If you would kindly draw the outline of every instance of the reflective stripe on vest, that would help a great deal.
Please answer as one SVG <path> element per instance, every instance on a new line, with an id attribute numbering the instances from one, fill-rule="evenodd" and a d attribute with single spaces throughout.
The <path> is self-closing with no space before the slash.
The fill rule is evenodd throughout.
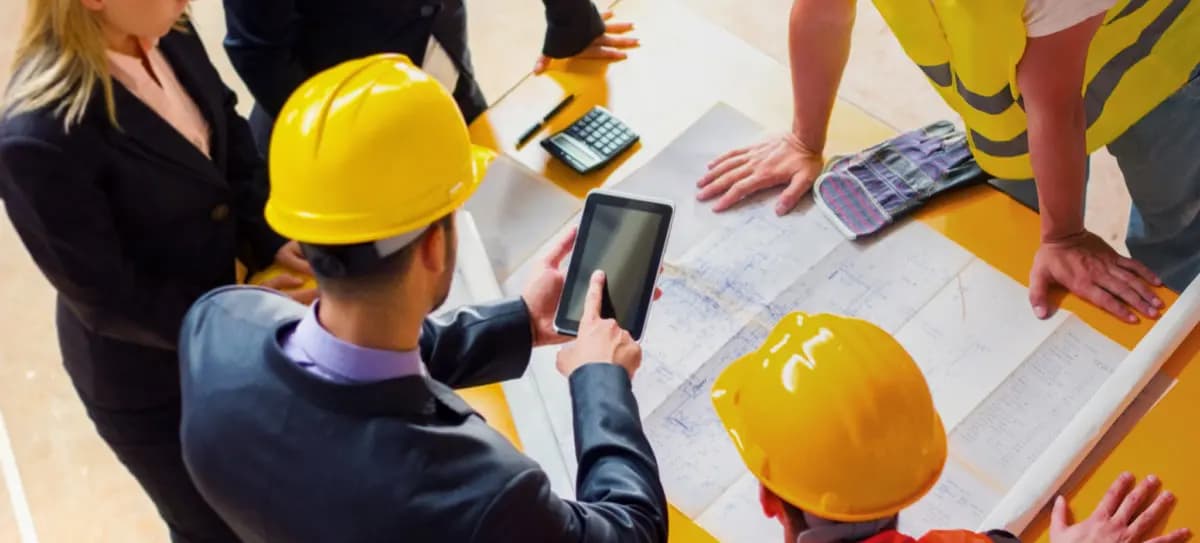
<path id="1" fill-rule="evenodd" d="M 964 118 L 972 151 L 982 168 L 997 177 L 1011 179 L 1032 178 L 1025 111 L 1016 82 L 1016 67 L 1024 52 L 1026 37 L 1023 16 L 1025 0 L 873 0 L 908 55 L 919 66 L 946 102 Z M 1110 10 L 1090 46 L 1082 91 L 1087 123 L 1087 148 L 1089 153 L 1110 142 L 1183 85 L 1200 61 L 1200 3 L 1189 0 L 1120 0 Z"/>

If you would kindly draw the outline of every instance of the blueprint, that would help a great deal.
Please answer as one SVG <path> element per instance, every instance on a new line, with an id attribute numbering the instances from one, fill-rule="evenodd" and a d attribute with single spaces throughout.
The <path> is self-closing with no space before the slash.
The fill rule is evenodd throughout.
<path id="1" fill-rule="evenodd" d="M 757 482 L 747 471 L 716 416 L 709 396 L 714 378 L 732 361 L 756 349 L 778 319 L 793 311 L 836 313 L 864 318 L 892 333 L 910 352 L 925 375 L 949 437 L 951 455 L 942 478 L 928 496 L 900 516 L 903 530 L 917 534 L 934 527 L 975 529 L 1113 371 L 1127 351 L 1064 310 L 1045 322 L 1031 316 L 1024 287 L 930 228 L 916 221 L 901 222 L 873 241 L 848 241 L 808 203 L 781 219 L 773 214 L 773 194 L 754 198 L 726 213 L 714 214 L 694 199 L 696 181 L 703 173 L 705 164 L 719 153 L 761 138 L 757 126 L 727 106 L 718 105 L 648 164 L 614 189 L 674 200 L 678 209 L 660 284 L 664 295 L 653 307 L 643 338 L 644 362 L 632 382 L 646 432 L 655 450 L 669 501 L 722 542 L 781 540 L 780 527 L 760 513 Z M 537 352 L 530 368 L 558 444 L 559 455 L 537 460 L 561 467 L 573 480 L 575 470 L 569 394 L 563 377 L 554 370 L 553 351 Z"/>

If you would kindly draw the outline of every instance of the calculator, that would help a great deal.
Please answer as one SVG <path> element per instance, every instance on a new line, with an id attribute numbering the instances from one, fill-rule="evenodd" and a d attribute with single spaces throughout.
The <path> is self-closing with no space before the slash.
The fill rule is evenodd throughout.
<path id="1" fill-rule="evenodd" d="M 603 166 L 638 141 L 640 137 L 603 107 L 596 106 L 564 130 L 542 140 L 541 145 L 549 152 L 580 174 L 586 174 Z"/>

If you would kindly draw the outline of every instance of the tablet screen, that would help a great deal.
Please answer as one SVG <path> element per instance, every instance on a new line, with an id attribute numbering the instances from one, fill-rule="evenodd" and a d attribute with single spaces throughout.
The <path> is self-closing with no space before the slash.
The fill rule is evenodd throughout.
<path id="1" fill-rule="evenodd" d="M 606 273 L 606 290 L 602 306 L 602 317 L 615 319 L 636 338 L 640 335 L 653 290 L 671 220 L 671 207 L 666 204 L 639 200 L 607 193 L 592 193 L 587 199 L 558 314 L 560 327 L 574 331 L 578 328 L 591 275 L 598 268 Z"/>

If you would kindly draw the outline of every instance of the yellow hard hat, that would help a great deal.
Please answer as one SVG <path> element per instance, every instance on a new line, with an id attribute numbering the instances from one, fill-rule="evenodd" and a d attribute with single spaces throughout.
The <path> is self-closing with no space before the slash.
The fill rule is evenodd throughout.
<path id="1" fill-rule="evenodd" d="M 834 315 L 793 313 L 782 319 L 759 349 L 730 364 L 714 382 L 712 398 L 716 410 L 746 465 L 766 488 L 791 505 L 828 520 L 857 522 L 891 517 L 926 494 L 938 480 L 946 460 L 947 446 L 945 431 L 921 371 L 899 343 L 886 332 L 867 321 Z"/>
<path id="2" fill-rule="evenodd" d="M 492 152 L 472 146 L 465 122 L 450 94 L 437 82 L 400 54 L 381 54 L 346 62 L 322 72 L 302 84 L 284 104 L 272 132 L 269 157 L 271 192 L 265 210 L 266 220 L 280 235 L 310 244 L 347 245 L 376 241 L 421 231 L 463 204 L 473 193 L 482 179 Z"/>

